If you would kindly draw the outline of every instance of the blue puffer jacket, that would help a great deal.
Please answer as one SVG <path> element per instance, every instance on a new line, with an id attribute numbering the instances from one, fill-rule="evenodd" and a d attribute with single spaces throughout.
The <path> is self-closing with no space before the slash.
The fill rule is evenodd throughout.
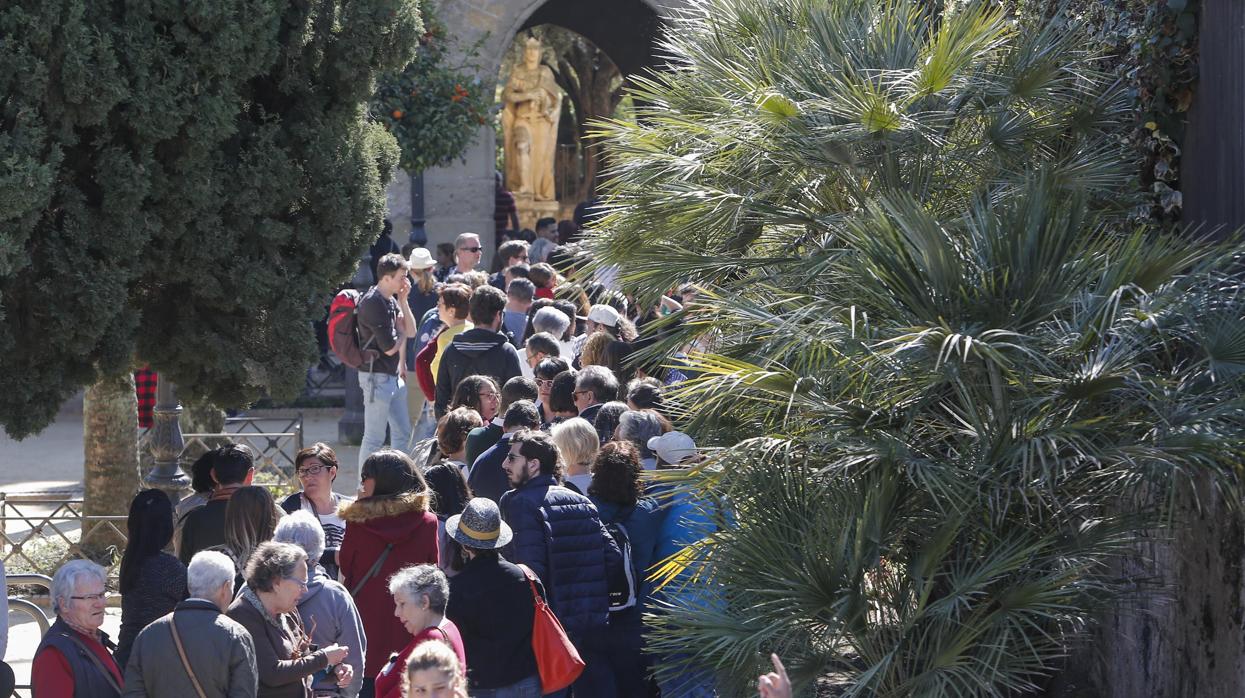
<path id="1" fill-rule="evenodd" d="M 550 605 L 570 635 L 582 637 L 605 626 L 608 619 L 608 597 L 606 572 L 607 556 L 616 562 L 620 557 L 619 550 L 602 525 L 596 508 L 589 499 L 557 484 L 552 475 L 538 475 L 517 489 L 506 492 L 500 500 L 501 515 L 514 532 L 513 539 L 503 551 L 504 558 L 528 566 L 540 577 L 549 593 Z"/>

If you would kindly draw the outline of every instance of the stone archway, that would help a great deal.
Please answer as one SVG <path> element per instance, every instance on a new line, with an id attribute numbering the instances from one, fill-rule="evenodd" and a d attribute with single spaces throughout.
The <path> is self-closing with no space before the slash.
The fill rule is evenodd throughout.
<path id="1" fill-rule="evenodd" d="M 445 0 L 438 9 L 443 22 L 464 47 L 480 42 L 481 77 L 492 86 L 513 36 L 522 29 L 541 24 L 555 24 L 579 33 L 606 52 L 624 75 L 657 65 L 654 48 L 665 16 L 688 5 L 688 0 Z M 491 125 L 483 128 L 461 163 L 423 173 L 425 227 L 429 249 L 466 231 L 479 233 L 486 249 L 492 249 L 495 157 L 495 137 Z M 389 209 L 395 237 L 404 242 L 410 230 L 411 190 L 409 178 L 400 174 L 388 189 Z"/>

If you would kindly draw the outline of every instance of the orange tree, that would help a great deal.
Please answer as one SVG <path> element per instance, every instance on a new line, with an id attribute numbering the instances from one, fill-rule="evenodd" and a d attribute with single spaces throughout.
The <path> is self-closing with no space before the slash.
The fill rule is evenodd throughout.
<path id="1" fill-rule="evenodd" d="M 420 39 L 414 58 L 403 70 L 382 75 L 370 105 L 371 116 L 396 137 L 401 151 L 400 166 L 411 173 L 449 164 L 469 147 L 482 126 L 487 123 L 491 97 L 475 74 L 475 46 L 458 53 L 446 30 L 429 8 L 423 10 L 425 32 Z"/>

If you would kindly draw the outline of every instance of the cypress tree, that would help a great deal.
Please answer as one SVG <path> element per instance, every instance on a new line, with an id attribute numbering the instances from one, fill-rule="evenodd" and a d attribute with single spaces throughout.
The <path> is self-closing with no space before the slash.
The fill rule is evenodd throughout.
<path id="1" fill-rule="evenodd" d="M 245 405 L 267 390 L 278 398 L 294 395 L 316 350 L 310 322 L 322 312 L 325 295 L 350 274 L 361 250 L 381 230 L 385 186 L 399 157 L 394 138 L 365 115 L 378 73 L 399 70 L 409 62 L 423 32 L 415 0 L 292 2 L 285 0 L 219 0 L 191 3 L 169 0 L 18 0 L 0 6 L 0 355 L 0 423 L 13 437 L 29 436 L 49 423 L 66 397 L 99 377 L 126 371 L 135 359 L 148 362 L 188 394 L 222 405 Z"/>

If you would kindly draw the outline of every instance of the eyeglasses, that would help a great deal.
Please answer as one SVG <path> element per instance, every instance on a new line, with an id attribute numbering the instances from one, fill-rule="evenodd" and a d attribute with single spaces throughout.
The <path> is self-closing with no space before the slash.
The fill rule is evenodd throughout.
<path id="1" fill-rule="evenodd" d="M 536 379 L 535 382 L 538 387 L 552 387 L 554 381 L 551 379 Z"/>
<path id="2" fill-rule="evenodd" d="M 478 247 L 467 247 L 457 248 L 461 251 L 466 251 L 474 253 L 479 253 L 482 251 L 482 247 L 476 246 Z"/>
<path id="3" fill-rule="evenodd" d="M 590 394 L 593 392 L 590 390 L 577 390 L 572 392 L 573 396 L 578 396 L 582 394 Z"/>
<path id="4" fill-rule="evenodd" d="M 492 399 L 499 399 L 500 397 L 499 393 L 491 391 L 487 392 L 482 392 L 478 393 L 478 396 L 483 399 L 485 398 Z"/>
<path id="5" fill-rule="evenodd" d="M 505 459 L 508 462 L 512 462 L 521 458 L 525 458 L 520 454 L 512 453 L 508 453 Z"/>
<path id="6" fill-rule="evenodd" d="M 326 469 L 335 467 L 321 464 L 300 468 L 296 471 L 299 478 L 318 475 Z"/>
<path id="7" fill-rule="evenodd" d="M 299 585 L 301 589 L 305 591 L 308 589 L 308 585 L 307 581 L 289 576 L 283 576 L 282 579 L 294 582 Z"/>
<path id="8" fill-rule="evenodd" d="M 106 593 L 102 592 L 101 593 L 85 595 L 74 595 L 68 598 L 75 600 L 98 601 L 103 601 L 106 597 Z"/>

